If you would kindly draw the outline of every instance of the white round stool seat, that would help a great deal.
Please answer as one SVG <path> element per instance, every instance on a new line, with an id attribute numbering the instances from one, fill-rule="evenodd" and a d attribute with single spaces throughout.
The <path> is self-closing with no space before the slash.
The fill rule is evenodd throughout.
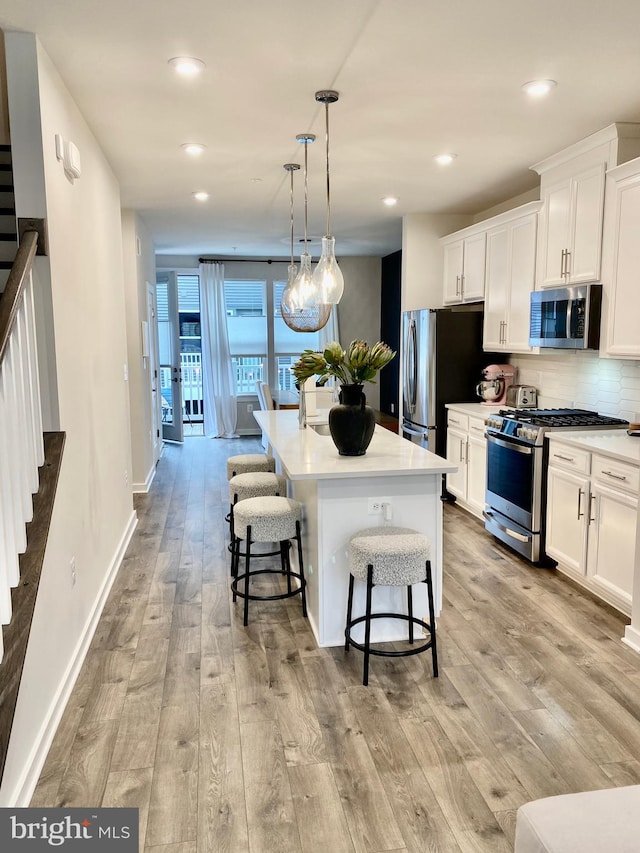
<path id="1" fill-rule="evenodd" d="M 262 496 L 245 499 L 234 506 L 235 535 L 240 539 L 247 539 L 247 527 L 251 526 L 251 539 L 255 542 L 275 542 L 290 539 L 296 537 L 296 522 L 302 523 L 302 504 L 286 497 L 274 496 Z"/>
<path id="2" fill-rule="evenodd" d="M 286 496 L 286 478 L 282 475 L 269 472 L 254 472 L 235 475 L 229 481 L 229 496 L 232 504 L 251 498 L 265 496 Z"/>
<path id="3" fill-rule="evenodd" d="M 425 562 L 430 558 L 430 545 L 427 537 L 410 528 L 388 526 L 363 529 L 353 535 L 349 544 L 349 570 L 356 579 L 367 580 L 368 565 L 373 565 L 373 581 L 375 585 L 408 586 L 425 581 Z"/>
<path id="4" fill-rule="evenodd" d="M 257 472 L 275 472 L 275 458 L 266 454 L 239 454 L 241 455 L 232 456 L 227 459 L 227 480 L 239 474 Z"/>

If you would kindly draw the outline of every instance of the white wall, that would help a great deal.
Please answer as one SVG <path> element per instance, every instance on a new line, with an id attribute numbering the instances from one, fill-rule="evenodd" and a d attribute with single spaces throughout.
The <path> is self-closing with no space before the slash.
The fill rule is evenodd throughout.
<path id="1" fill-rule="evenodd" d="M 130 424 L 132 460 L 132 487 L 135 492 L 147 492 L 155 471 L 156 454 L 153 430 L 150 365 L 150 359 L 142 356 L 141 322 L 145 321 L 151 324 L 152 318 L 147 316 L 147 282 L 155 286 L 155 261 L 153 241 L 141 217 L 134 210 L 122 210 L 122 239 L 127 328 L 127 343 L 129 374 L 129 401 L 131 417 Z"/>
<path id="2" fill-rule="evenodd" d="M 0 31 L 0 145 L 5 145 L 10 143 L 9 130 L 7 92 L 6 81 L 5 62 L 4 35 Z"/>
<path id="3" fill-rule="evenodd" d="M 24 176 L 35 201 L 32 207 L 29 192 L 16 194 L 18 216 L 39 216 L 45 197 L 49 234 L 50 291 L 56 356 L 55 367 L 60 426 L 67 433 L 63 462 L 0 797 L 0 805 L 27 805 L 63 707 L 76 675 L 109 586 L 135 524 L 130 488 L 124 479 L 131 476 L 128 388 L 123 376 L 127 356 L 119 186 L 97 142 L 36 37 L 27 33 L 5 33 L 12 145 L 17 180 Z M 82 176 L 73 183 L 64 175 L 61 163 L 56 160 L 54 138 L 57 132 L 76 143 L 82 159 Z M 77 583 L 71 586 L 70 558 L 76 559 Z M 12 99 L 12 91 L 28 97 Z"/>
<path id="4" fill-rule="evenodd" d="M 402 294 L 401 301 L 402 311 L 443 307 L 443 298 L 444 251 L 438 239 L 473 223 L 473 217 L 456 214 L 410 214 L 403 217 L 402 252 Z"/>

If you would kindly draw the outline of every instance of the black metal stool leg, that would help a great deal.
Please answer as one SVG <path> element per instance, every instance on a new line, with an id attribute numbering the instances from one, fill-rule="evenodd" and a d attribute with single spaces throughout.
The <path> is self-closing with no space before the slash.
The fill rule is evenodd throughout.
<path id="1" fill-rule="evenodd" d="M 432 653 L 433 673 L 434 677 L 438 677 L 438 670 L 437 649 L 436 636 L 435 613 L 433 594 L 432 580 L 431 563 L 427 559 L 426 566 L 426 578 L 429 609 L 429 616 L 431 632 L 431 643 Z"/>
<path id="2" fill-rule="evenodd" d="M 243 623 L 245 627 L 248 626 L 249 592 L 250 551 L 251 545 L 251 526 L 248 526 L 246 530 L 245 572 L 244 601 L 244 616 Z"/>
<path id="3" fill-rule="evenodd" d="M 364 647 L 364 662 L 363 683 L 364 687 L 368 685 L 369 660 L 370 652 L 371 614 L 372 593 L 373 585 L 373 565 L 368 564 L 366 602 L 365 634 Z"/>
<path id="4" fill-rule="evenodd" d="M 303 556 L 302 549 L 301 536 L 300 523 L 296 520 L 296 537 L 298 548 L 298 563 L 301 586 L 301 595 L 303 616 L 307 618 L 306 586 L 306 581 L 304 573 Z"/>
<path id="5" fill-rule="evenodd" d="M 413 644 L 414 640 L 413 621 L 413 609 L 412 590 L 412 586 L 408 584 L 407 589 L 408 605 L 409 627 L 409 643 Z"/>
<path id="6" fill-rule="evenodd" d="M 286 576 L 287 580 L 287 590 L 289 594 L 292 592 L 291 577 L 291 566 L 289 552 L 289 540 L 280 540 L 280 550 L 283 572 Z"/>
<path id="7" fill-rule="evenodd" d="M 349 585 L 347 611 L 345 637 L 345 652 L 348 652 L 350 647 L 349 637 L 349 633 L 351 625 L 352 615 L 353 594 L 354 586 L 354 578 L 352 574 L 350 574 L 349 581 Z"/>

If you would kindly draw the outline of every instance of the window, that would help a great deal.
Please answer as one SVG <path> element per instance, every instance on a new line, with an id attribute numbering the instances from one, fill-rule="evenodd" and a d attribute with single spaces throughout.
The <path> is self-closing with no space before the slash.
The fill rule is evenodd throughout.
<path id="1" fill-rule="evenodd" d="M 290 368 L 304 349 L 319 349 L 319 333 L 300 333 L 292 331 L 281 317 L 280 304 L 286 281 L 270 280 L 267 274 L 263 280 L 246 279 L 224 280 L 224 292 L 230 350 L 236 378 L 236 394 L 241 395 L 256 395 L 256 382 L 267 381 L 275 390 L 292 390 L 296 383 Z M 198 420 L 202 417 L 201 332 L 199 274 L 175 273 L 178 295 L 181 364 L 183 385 L 183 403 L 186 413 Z M 166 273 L 160 273 L 158 277 L 158 303 L 160 340 L 169 346 L 169 328 L 166 284 L 161 284 Z M 170 367 L 160 373 L 169 398 L 171 393 Z"/>
<path id="2" fill-rule="evenodd" d="M 230 351 L 235 370 L 237 394 L 256 394 L 256 382 L 268 380 L 266 367 L 268 348 L 266 286 L 265 281 L 224 281 L 225 304 Z"/>
<path id="3" fill-rule="evenodd" d="M 274 281 L 273 286 L 273 314 L 274 336 L 274 360 L 277 380 L 269 384 L 280 390 L 290 390 L 294 388 L 295 378 L 289 369 L 300 355 L 304 349 L 319 350 L 319 332 L 307 333 L 295 332 L 288 327 L 282 318 L 280 306 L 283 292 L 286 285 L 286 281 Z"/>

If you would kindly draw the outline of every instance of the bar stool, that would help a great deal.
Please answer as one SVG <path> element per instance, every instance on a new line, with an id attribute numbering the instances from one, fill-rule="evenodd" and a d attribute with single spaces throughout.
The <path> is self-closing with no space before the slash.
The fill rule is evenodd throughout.
<path id="1" fill-rule="evenodd" d="M 275 460 L 273 456 L 266 454 L 239 454 L 227 458 L 226 469 L 228 481 L 240 474 L 258 472 L 266 472 L 275 473 Z M 230 524 L 231 520 L 229 512 L 225 517 L 225 521 Z"/>
<path id="2" fill-rule="evenodd" d="M 349 563 L 350 573 L 345 638 L 345 653 L 352 646 L 364 652 L 363 685 L 368 686 L 369 655 L 397 657 L 419 654 L 431 648 L 434 678 L 438 675 L 435 617 L 429 542 L 427 537 L 409 528 L 388 526 L 364 529 L 354 534 L 349 542 Z M 428 632 L 429 641 L 404 651 L 372 649 L 370 644 L 371 620 L 381 618 L 400 619 L 409 622 L 409 643 L 414 644 L 414 624 Z M 400 613 L 371 613 L 373 586 L 407 586 L 408 615 Z M 424 581 L 427 585 L 429 613 L 429 624 L 413 616 L 412 585 Z M 365 615 L 352 618 L 352 609 L 354 582 L 356 578 L 367 582 Z M 364 643 L 356 642 L 350 635 L 354 625 L 365 622 Z"/>
<path id="3" fill-rule="evenodd" d="M 229 479 L 229 491 L 230 505 L 229 518 L 230 530 L 231 574 L 234 578 L 237 574 L 239 557 L 246 556 L 240 552 L 239 542 L 234 532 L 234 506 L 240 501 L 255 497 L 268 496 L 286 496 L 287 486 L 286 478 L 282 475 L 264 471 L 239 474 Z M 279 551 L 256 554 L 255 556 L 273 556 L 281 552 Z"/>
<path id="4" fill-rule="evenodd" d="M 245 541 L 245 572 L 235 576 L 231 584 L 234 603 L 238 595 L 244 599 L 244 626 L 248 626 L 248 614 L 249 600 L 267 601 L 284 599 L 301 594 L 303 615 L 307 618 L 306 593 L 306 583 L 304 572 L 301 539 L 302 504 L 286 497 L 276 496 L 265 496 L 245 499 L 234 505 L 234 529 L 236 539 Z M 270 568 L 253 571 L 250 566 L 251 554 L 251 546 L 258 542 L 276 542 L 280 543 L 281 570 Z M 280 574 L 282 570 L 287 579 L 287 592 L 270 595 L 249 593 L 249 583 L 251 578 L 264 574 Z M 294 572 L 291 567 L 289 552 L 289 542 L 292 538 L 296 540 L 298 549 L 298 562 L 299 572 Z M 301 583 L 299 587 L 293 588 L 292 583 L 294 577 Z"/>
<path id="5" fill-rule="evenodd" d="M 242 454 L 228 457 L 226 465 L 228 481 L 237 474 L 260 472 L 275 472 L 275 461 L 274 457 L 267 454 Z"/>

